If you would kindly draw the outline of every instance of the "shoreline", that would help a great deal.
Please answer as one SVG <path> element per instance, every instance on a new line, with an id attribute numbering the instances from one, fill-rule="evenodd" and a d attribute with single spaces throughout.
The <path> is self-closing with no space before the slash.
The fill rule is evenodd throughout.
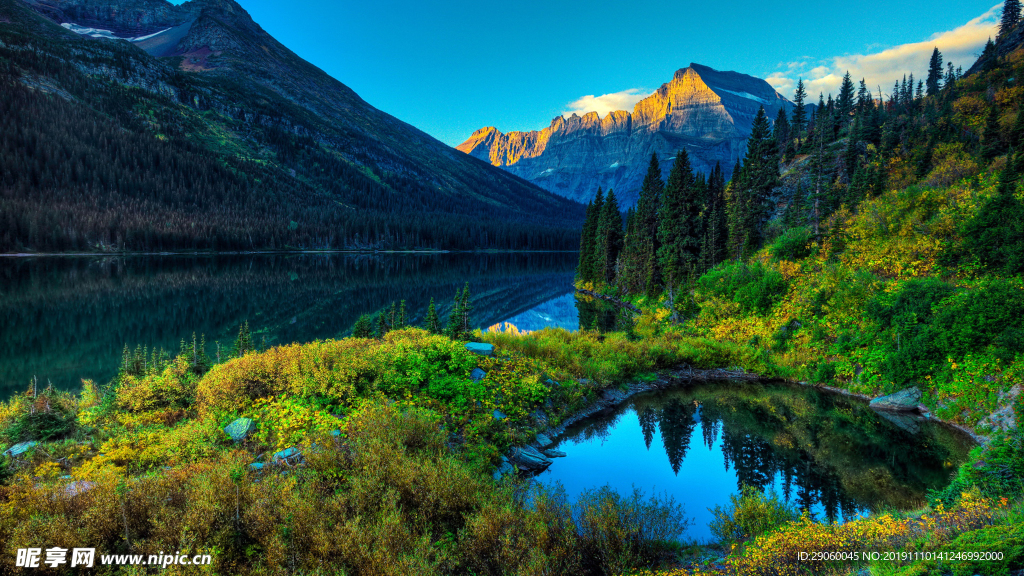
<path id="1" fill-rule="evenodd" d="M 279 255 L 302 254 L 358 254 L 362 255 L 389 254 L 522 254 L 545 253 L 575 253 L 579 251 L 571 250 L 510 250 L 492 249 L 470 250 L 432 250 L 428 249 L 386 250 L 367 249 L 363 250 L 264 250 L 242 251 L 170 251 L 148 252 L 45 252 L 35 253 L 29 252 L 7 253 L 0 253 L 0 257 L 7 258 L 54 257 L 118 257 L 141 256 L 210 256 L 233 255 Z"/>
<path id="2" fill-rule="evenodd" d="M 618 407 L 630 398 L 642 393 L 682 386 L 694 382 L 705 382 L 717 380 L 736 380 L 752 382 L 778 381 L 794 386 L 811 387 L 827 393 L 849 397 L 867 404 L 872 398 L 868 396 L 829 386 L 817 385 L 785 379 L 766 379 L 755 373 L 721 369 L 697 369 L 686 366 L 678 367 L 657 372 L 654 380 L 627 383 L 624 390 L 620 387 L 613 387 L 602 390 L 597 398 L 565 418 L 558 425 L 538 427 L 537 433 L 547 435 L 553 442 L 566 433 L 568 428 L 601 412 Z M 915 413 L 918 418 L 936 423 L 962 434 L 979 446 L 985 445 L 990 438 L 975 433 L 960 425 L 942 420 L 929 413 Z M 542 446 L 535 439 L 521 446 L 528 446 L 541 451 L 549 446 Z M 532 478 L 542 471 L 523 474 L 528 478 Z M 509 449 L 507 455 L 513 454 L 519 447 L 515 446 Z"/>

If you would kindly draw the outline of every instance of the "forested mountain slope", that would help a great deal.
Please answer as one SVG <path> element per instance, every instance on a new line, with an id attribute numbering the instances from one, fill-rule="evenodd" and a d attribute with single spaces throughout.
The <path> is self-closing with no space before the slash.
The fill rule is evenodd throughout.
<path id="1" fill-rule="evenodd" d="M 90 0 L 38 2 L 0 1 L 0 251 L 342 248 L 547 249 L 574 247 L 583 208 L 455 150 L 364 102 L 353 91 L 303 60 L 269 36 L 232 0 L 195 0 L 182 5 L 140 0 L 111 5 Z M 81 35 L 68 28 L 104 30 L 116 37 L 147 39 L 133 42 Z"/>

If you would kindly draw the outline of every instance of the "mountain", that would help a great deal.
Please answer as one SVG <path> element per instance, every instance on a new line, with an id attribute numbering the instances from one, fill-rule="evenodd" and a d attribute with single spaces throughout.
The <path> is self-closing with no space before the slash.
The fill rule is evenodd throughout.
<path id="1" fill-rule="evenodd" d="M 675 72 L 673 79 L 636 104 L 632 112 L 615 111 L 602 118 L 595 112 L 554 118 L 549 127 L 539 131 L 502 133 L 492 126 L 478 130 L 456 148 L 469 155 L 489 162 L 561 196 L 582 202 L 592 200 L 598 187 L 614 189 L 623 207 L 635 204 L 652 153 L 657 154 L 666 175 L 677 150 L 686 149 L 695 170 L 708 173 L 718 161 L 728 175 L 742 154 L 758 107 L 763 106 L 770 119 L 774 119 L 780 106 L 790 111 L 793 105 L 762 79 L 734 72 L 721 72 L 696 63 Z"/>
<path id="2" fill-rule="evenodd" d="M 194 0 L 175 6 L 163 0 L 0 0 L 0 150 L 0 251 L 337 248 L 546 249 L 576 248 L 583 207 L 455 150 L 419 130 L 369 105 L 348 87 L 302 59 L 271 37 L 233 0 Z"/>

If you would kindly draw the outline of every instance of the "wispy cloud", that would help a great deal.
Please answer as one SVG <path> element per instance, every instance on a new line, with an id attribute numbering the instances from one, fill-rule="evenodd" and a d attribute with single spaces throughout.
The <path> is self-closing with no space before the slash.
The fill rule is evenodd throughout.
<path id="1" fill-rule="evenodd" d="M 587 95 L 567 104 L 568 109 L 562 115 L 567 118 L 573 114 L 581 115 L 591 111 L 596 112 L 602 117 L 613 111 L 623 110 L 631 112 L 635 104 L 649 95 L 651 91 L 639 88 L 632 88 L 627 90 L 599 96 Z"/>
<path id="2" fill-rule="evenodd" d="M 849 71 L 856 84 L 863 78 L 874 92 L 879 85 L 887 97 L 896 79 L 902 79 L 903 75 L 913 73 L 916 79 L 925 79 L 928 64 L 934 48 L 939 48 L 945 62 L 951 62 L 966 69 L 972 65 L 988 40 L 995 37 L 1001 7 L 1001 3 L 956 29 L 934 34 L 926 41 L 905 44 L 870 53 L 839 56 L 823 61 L 804 60 L 779 66 L 779 70 L 769 75 L 766 80 L 784 96 L 792 98 L 798 78 L 803 78 L 809 101 L 815 102 L 819 93 L 836 94 L 844 74 Z"/>

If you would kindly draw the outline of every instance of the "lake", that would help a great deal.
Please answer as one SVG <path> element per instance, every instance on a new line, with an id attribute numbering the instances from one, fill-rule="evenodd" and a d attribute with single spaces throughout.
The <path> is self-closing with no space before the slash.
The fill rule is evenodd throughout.
<path id="1" fill-rule="evenodd" d="M 928 489 L 944 488 L 973 445 L 971 439 L 938 423 L 913 417 L 877 413 L 855 399 L 798 385 L 722 381 L 639 394 L 608 413 L 579 422 L 556 440 L 556 448 L 568 454 L 558 459 L 536 479 L 549 484 L 560 482 L 571 500 L 583 491 L 607 484 L 620 493 L 629 493 L 634 485 L 647 494 L 668 494 L 685 505 L 687 515 L 695 520 L 684 537 L 701 541 L 713 539 L 707 524 L 714 518 L 708 508 L 727 505 L 743 484 L 774 492 L 799 509 L 808 509 L 818 520 L 843 521 L 867 512 L 915 509 L 925 504 Z"/>
<path id="2" fill-rule="evenodd" d="M 0 257 L 0 400 L 28 388 L 31 379 L 63 389 L 77 389 L 84 377 L 104 384 L 116 376 L 124 346 L 158 347 L 176 354 L 182 339 L 191 339 L 192 332 L 206 336 L 210 357 L 215 357 L 218 346 L 229 349 L 242 323 L 248 321 L 257 347 L 347 336 L 359 315 L 376 312 L 405 299 L 410 323 L 420 325 L 432 297 L 443 321 L 450 309 L 455 292 L 468 281 L 472 298 L 471 320 L 481 329 L 507 320 L 528 331 L 548 326 L 578 328 L 572 281 L 578 256 L 574 253 L 513 253 L 479 254 L 412 253 L 408 254 L 295 254 Z"/>

